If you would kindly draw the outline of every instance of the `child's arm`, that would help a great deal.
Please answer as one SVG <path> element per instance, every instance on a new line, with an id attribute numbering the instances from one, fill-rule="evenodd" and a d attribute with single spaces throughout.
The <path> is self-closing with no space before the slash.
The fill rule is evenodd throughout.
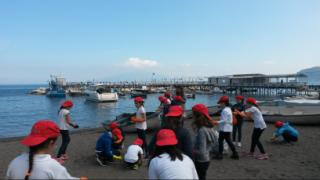
<path id="1" fill-rule="evenodd" d="M 71 118 L 69 114 L 67 114 L 66 116 L 65 114 L 65 118 L 67 123 L 68 124 L 74 128 L 76 128 L 80 127 L 76 124 L 72 123 Z"/>
<path id="2" fill-rule="evenodd" d="M 144 113 L 142 118 L 135 117 L 137 116 L 131 117 L 131 121 L 136 123 L 139 122 L 137 123 L 146 121 L 146 113 L 145 115 Z"/>

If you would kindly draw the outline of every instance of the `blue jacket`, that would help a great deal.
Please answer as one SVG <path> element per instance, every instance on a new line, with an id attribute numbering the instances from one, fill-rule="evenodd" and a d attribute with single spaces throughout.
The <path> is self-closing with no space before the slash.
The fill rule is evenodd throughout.
<path id="1" fill-rule="evenodd" d="M 276 137 L 281 136 L 285 131 L 289 132 L 289 134 L 295 137 L 298 137 L 299 134 L 297 130 L 291 126 L 290 126 L 288 122 L 286 123 L 281 127 L 277 129 L 276 134 L 275 132 Z"/>
<path id="2" fill-rule="evenodd" d="M 106 132 L 102 134 L 99 138 L 96 143 L 96 151 L 101 151 L 102 153 L 103 154 L 107 156 L 111 156 L 113 155 L 112 148 L 112 139 L 111 135 L 107 132 Z"/>

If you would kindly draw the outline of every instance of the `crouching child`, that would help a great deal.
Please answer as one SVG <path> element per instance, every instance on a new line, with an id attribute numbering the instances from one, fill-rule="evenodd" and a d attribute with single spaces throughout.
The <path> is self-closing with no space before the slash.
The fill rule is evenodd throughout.
<path id="1" fill-rule="evenodd" d="M 128 167 L 134 170 L 137 170 L 142 164 L 143 148 L 142 150 L 143 140 L 139 138 L 137 138 L 133 143 L 133 144 L 129 146 L 127 151 L 124 157 L 124 161 Z"/>
<path id="2" fill-rule="evenodd" d="M 96 143 L 96 159 L 98 163 L 102 166 L 106 166 L 108 163 L 113 162 L 113 153 L 112 144 L 113 142 L 111 132 L 106 131 L 100 136 Z"/>

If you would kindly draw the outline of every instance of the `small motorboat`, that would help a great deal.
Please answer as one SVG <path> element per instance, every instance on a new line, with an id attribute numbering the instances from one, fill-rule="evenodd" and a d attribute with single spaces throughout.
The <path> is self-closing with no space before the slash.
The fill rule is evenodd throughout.
<path id="1" fill-rule="evenodd" d="M 35 95 L 45 95 L 47 93 L 48 89 L 49 88 L 42 87 L 40 87 L 36 89 L 31 91 L 30 94 Z"/>
<path id="2" fill-rule="evenodd" d="M 103 85 L 97 84 L 95 85 L 89 86 L 87 90 L 85 90 L 85 94 L 87 95 L 86 100 L 90 101 L 99 102 L 114 102 L 118 101 L 118 96 L 117 92 L 113 92 L 115 91 L 111 88 L 104 88 Z"/>
<path id="3" fill-rule="evenodd" d="M 195 93 L 190 93 L 192 94 L 185 94 L 186 97 L 190 99 L 195 99 L 196 97 Z"/>
<path id="4" fill-rule="evenodd" d="M 130 94 L 131 94 L 131 98 L 139 97 L 146 98 L 147 98 L 147 92 L 145 90 L 141 90 L 137 89 L 136 90 L 132 90 Z"/>
<path id="5" fill-rule="evenodd" d="M 306 105 L 302 106 L 302 105 L 299 106 L 285 105 L 283 106 L 262 106 L 260 107 L 262 111 L 264 118 L 265 121 L 269 123 L 273 123 L 277 121 L 282 121 L 297 125 L 320 125 L 320 106 Z"/>

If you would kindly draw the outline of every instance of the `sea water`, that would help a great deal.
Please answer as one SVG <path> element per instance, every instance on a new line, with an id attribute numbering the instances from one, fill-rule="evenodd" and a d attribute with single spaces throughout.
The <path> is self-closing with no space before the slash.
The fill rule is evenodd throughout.
<path id="1" fill-rule="evenodd" d="M 46 85 L 0 85 L 0 138 L 22 136 L 27 135 L 32 126 L 37 120 L 48 119 L 58 122 L 58 111 L 61 103 L 67 99 L 71 99 L 74 103 L 74 106 L 71 111 L 71 118 L 75 123 L 79 124 L 80 128 L 92 128 L 99 127 L 102 122 L 109 121 L 115 118 L 119 114 L 127 112 L 131 113 L 136 111 L 133 101 L 130 96 L 120 97 L 118 102 L 108 103 L 99 103 L 87 101 L 84 96 L 77 97 L 55 98 L 50 98 L 43 95 L 34 95 L 28 94 L 34 89 L 41 87 L 46 87 Z M 194 105 L 198 103 L 202 103 L 209 106 L 215 105 L 220 95 L 196 95 L 196 99 L 187 99 L 186 109 L 190 109 Z M 155 111 L 159 105 L 158 96 L 162 94 L 149 94 L 145 102 L 145 107 L 147 111 Z"/>

